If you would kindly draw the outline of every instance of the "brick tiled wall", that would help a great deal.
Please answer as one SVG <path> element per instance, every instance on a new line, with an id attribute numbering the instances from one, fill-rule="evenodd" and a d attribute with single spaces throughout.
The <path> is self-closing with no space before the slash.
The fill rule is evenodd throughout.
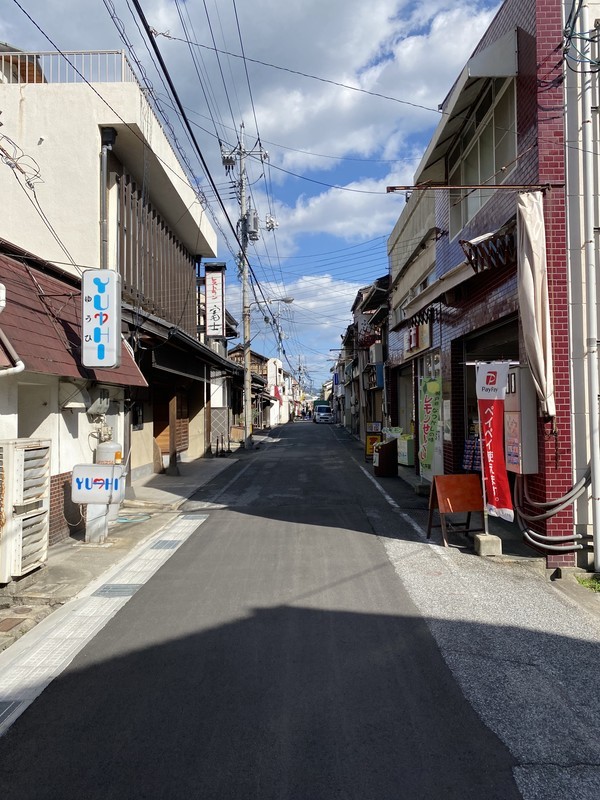
<path id="1" fill-rule="evenodd" d="M 545 203 L 548 278 L 550 290 L 551 324 L 553 335 L 553 351 L 558 437 L 547 436 L 540 439 L 540 462 L 543 466 L 535 491 L 545 497 L 560 497 L 570 489 L 572 474 L 570 428 L 569 347 L 569 339 L 565 193 L 564 189 L 554 189 L 546 194 Z M 539 178 L 541 182 L 565 184 L 565 137 L 563 113 L 564 95 L 561 81 L 552 82 L 562 76 L 562 19 L 560 3 L 536 0 L 537 62 L 539 66 L 538 99 L 538 130 Z M 549 520 L 545 529 L 548 536 L 573 532 L 572 506 Z M 549 568 L 575 565 L 574 553 L 551 555 L 546 561 Z"/>
<path id="2" fill-rule="evenodd" d="M 79 505 L 71 503 L 71 472 L 51 476 L 50 501 L 50 523 L 49 542 L 50 546 L 66 539 L 73 533 L 83 530 L 85 526 L 85 521 L 82 517 L 82 512 Z"/>
<path id="3" fill-rule="evenodd" d="M 518 160 L 506 181 L 521 185 L 553 185 L 544 198 L 547 245 L 547 261 L 550 295 L 558 437 L 552 436 L 549 426 L 540 422 L 538 438 L 540 473 L 529 481 L 530 493 L 535 500 L 543 501 L 564 495 L 571 486 L 571 467 L 568 300 L 567 295 L 565 182 L 563 100 L 561 75 L 562 18 L 559 0 L 506 0 L 476 50 L 482 50 L 509 30 L 519 27 L 519 75 L 517 87 Z M 446 472 L 460 471 L 464 435 L 464 398 L 463 337 L 494 322 L 514 318 L 518 311 L 516 269 L 514 265 L 504 270 L 490 270 L 468 282 L 468 298 L 450 308 L 442 307 L 439 329 L 445 396 L 452 399 L 453 418 L 452 422 L 453 442 L 444 444 L 444 463 Z M 437 246 L 437 274 L 441 275 L 465 259 L 459 241 L 497 230 L 515 216 L 517 192 L 509 190 L 499 190 L 453 241 L 443 236 Z M 535 529 L 549 535 L 570 534 L 573 529 L 573 515 L 570 507 Z M 449 231 L 448 192 L 437 192 L 436 223 L 441 230 Z M 575 565 L 574 553 L 547 556 L 547 567 Z"/>

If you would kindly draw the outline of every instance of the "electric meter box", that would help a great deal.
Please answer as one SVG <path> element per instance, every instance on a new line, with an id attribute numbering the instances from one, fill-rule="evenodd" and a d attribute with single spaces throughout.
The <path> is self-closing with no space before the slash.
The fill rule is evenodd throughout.
<path id="1" fill-rule="evenodd" d="M 537 397 L 535 387 L 531 373 L 527 366 L 514 366 L 509 369 L 508 381 L 505 399 L 504 426 L 505 440 L 505 457 L 507 470 L 517 474 L 535 474 L 539 472 L 538 459 L 538 430 Z"/>

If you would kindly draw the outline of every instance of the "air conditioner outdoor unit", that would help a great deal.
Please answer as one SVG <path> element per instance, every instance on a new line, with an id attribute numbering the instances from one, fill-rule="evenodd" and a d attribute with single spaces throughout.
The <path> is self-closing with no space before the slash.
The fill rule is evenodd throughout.
<path id="1" fill-rule="evenodd" d="M 369 363 L 374 364 L 378 364 L 383 362 L 383 346 L 381 343 L 377 343 L 370 346 L 369 351 Z"/>
<path id="2" fill-rule="evenodd" d="M 24 439 L 0 440 L 0 584 L 7 583 L 13 578 L 21 577 L 47 561 L 49 535 L 50 487 L 50 440 Z"/>

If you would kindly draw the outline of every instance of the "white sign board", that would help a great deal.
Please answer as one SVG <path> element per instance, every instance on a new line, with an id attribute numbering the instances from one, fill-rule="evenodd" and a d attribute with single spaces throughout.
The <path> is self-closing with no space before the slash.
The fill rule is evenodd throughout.
<path id="1" fill-rule="evenodd" d="M 72 502 L 79 504 L 99 504 L 104 505 L 123 502 L 125 492 L 125 479 L 122 465 L 110 465 L 87 464 L 83 465 L 74 465 L 72 475 Z"/>
<path id="2" fill-rule="evenodd" d="M 121 278 L 119 274 L 109 269 L 91 269 L 83 271 L 82 277 L 82 366 L 93 368 L 114 368 L 120 366 L 121 356 Z"/>
<path id="3" fill-rule="evenodd" d="M 214 264 L 205 266 L 205 334 L 207 338 L 224 338 L 226 334 L 225 325 L 225 285 L 224 264 Z"/>

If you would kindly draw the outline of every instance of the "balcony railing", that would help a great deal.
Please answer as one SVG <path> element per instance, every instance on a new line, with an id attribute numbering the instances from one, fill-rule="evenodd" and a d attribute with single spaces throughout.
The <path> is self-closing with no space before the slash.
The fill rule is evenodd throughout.
<path id="1" fill-rule="evenodd" d="M 16 84 L 45 83 L 51 84 L 64 83 L 106 83 L 139 82 L 124 51 L 69 51 L 61 53 L 52 52 L 0 52 L 0 83 Z"/>

